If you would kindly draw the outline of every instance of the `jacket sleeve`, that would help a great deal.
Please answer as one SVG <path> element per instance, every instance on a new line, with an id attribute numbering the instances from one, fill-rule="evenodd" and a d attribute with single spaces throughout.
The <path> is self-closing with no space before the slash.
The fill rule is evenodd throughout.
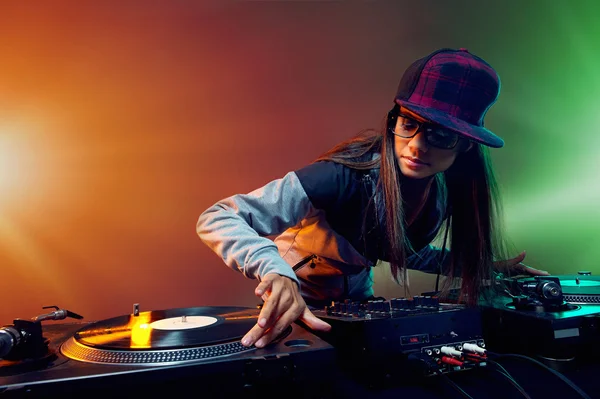
<path id="1" fill-rule="evenodd" d="M 296 174 L 290 171 L 283 178 L 275 180 L 258 189 L 246 194 L 238 194 L 222 200 L 210 207 L 201 214 L 196 225 L 197 233 L 202 241 L 221 258 L 230 267 L 241 272 L 248 278 L 259 279 L 270 273 L 277 273 L 298 282 L 297 278 L 291 266 L 282 259 L 274 242 L 265 236 L 280 234 L 288 228 L 296 225 L 314 209 Z"/>

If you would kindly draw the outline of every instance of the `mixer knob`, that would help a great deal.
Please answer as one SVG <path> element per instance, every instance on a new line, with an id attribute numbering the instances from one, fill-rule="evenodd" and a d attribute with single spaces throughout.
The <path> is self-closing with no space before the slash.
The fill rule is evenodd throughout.
<path id="1" fill-rule="evenodd" d="M 390 312 L 390 303 L 386 301 L 384 301 L 383 304 L 384 309 L 382 310 L 385 312 Z"/>
<path id="2" fill-rule="evenodd" d="M 416 309 L 415 308 L 415 303 L 414 299 L 407 299 L 407 304 L 406 308 L 412 310 Z"/>
<path id="3" fill-rule="evenodd" d="M 431 298 L 431 306 L 437 308 L 439 307 L 439 297 L 435 296 L 434 296 L 432 297 Z"/>
<path id="4" fill-rule="evenodd" d="M 399 307 L 399 309 L 408 309 L 408 300 L 405 298 L 401 298 L 398 303 Z"/>
<path id="5" fill-rule="evenodd" d="M 374 309 L 374 301 L 372 300 L 368 300 L 367 305 L 367 311 L 373 311 Z"/>
<path id="6" fill-rule="evenodd" d="M 423 297 L 421 296 L 414 296 L 413 298 L 413 302 L 415 306 L 422 306 L 423 300 L 422 302 Z"/>
<path id="7" fill-rule="evenodd" d="M 592 272 L 591 274 L 591 271 L 578 271 L 578 275 L 591 276 Z"/>
<path id="8" fill-rule="evenodd" d="M 384 310 L 383 301 L 381 300 L 377 300 L 375 304 L 375 311 L 379 311 L 380 312 Z"/>
<path id="9" fill-rule="evenodd" d="M 431 307 L 431 297 L 429 296 L 423 296 L 421 300 L 423 308 L 424 307 Z"/>

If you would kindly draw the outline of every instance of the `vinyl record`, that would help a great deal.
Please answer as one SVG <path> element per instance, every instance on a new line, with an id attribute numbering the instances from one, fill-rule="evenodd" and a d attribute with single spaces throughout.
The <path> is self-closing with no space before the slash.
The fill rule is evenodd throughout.
<path id="1" fill-rule="evenodd" d="M 210 345 L 239 340 L 256 324 L 259 313 L 258 309 L 238 307 L 194 307 L 142 312 L 138 316 L 130 315 L 125 315 L 92 323 L 75 333 L 74 338 L 77 342 L 90 348 L 118 350 L 177 349 Z"/>
<path id="2" fill-rule="evenodd" d="M 585 290 L 590 287 L 600 287 L 600 280 L 598 277 L 589 275 L 563 275 L 559 276 L 560 281 L 561 285 L 563 288 L 567 287 L 581 290 Z"/>

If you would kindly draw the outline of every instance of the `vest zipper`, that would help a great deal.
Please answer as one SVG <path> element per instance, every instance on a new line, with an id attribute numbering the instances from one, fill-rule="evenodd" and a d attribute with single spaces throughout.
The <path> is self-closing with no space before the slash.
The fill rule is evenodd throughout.
<path id="1" fill-rule="evenodd" d="M 298 270 L 304 266 L 309 262 L 317 257 L 315 254 L 313 254 L 306 257 L 301 260 L 295 265 L 293 267 L 293 271 L 297 271 Z"/>

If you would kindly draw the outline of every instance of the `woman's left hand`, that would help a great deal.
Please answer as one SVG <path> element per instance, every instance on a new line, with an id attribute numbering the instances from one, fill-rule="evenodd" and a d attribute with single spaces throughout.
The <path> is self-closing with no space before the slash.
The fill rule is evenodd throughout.
<path id="1" fill-rule="evenodd" d="M 503 261 L 498 261 L 494 262 L 495 269 L 501 272 L 508 272 L 511 274 L 525 274 L 537 276 L 547 276 L 551 274 L 546 271 L 539 270 L 526 265 L 522 263 L 526 255 L 525 250 L 517 256 L 513 258 Z"/>

